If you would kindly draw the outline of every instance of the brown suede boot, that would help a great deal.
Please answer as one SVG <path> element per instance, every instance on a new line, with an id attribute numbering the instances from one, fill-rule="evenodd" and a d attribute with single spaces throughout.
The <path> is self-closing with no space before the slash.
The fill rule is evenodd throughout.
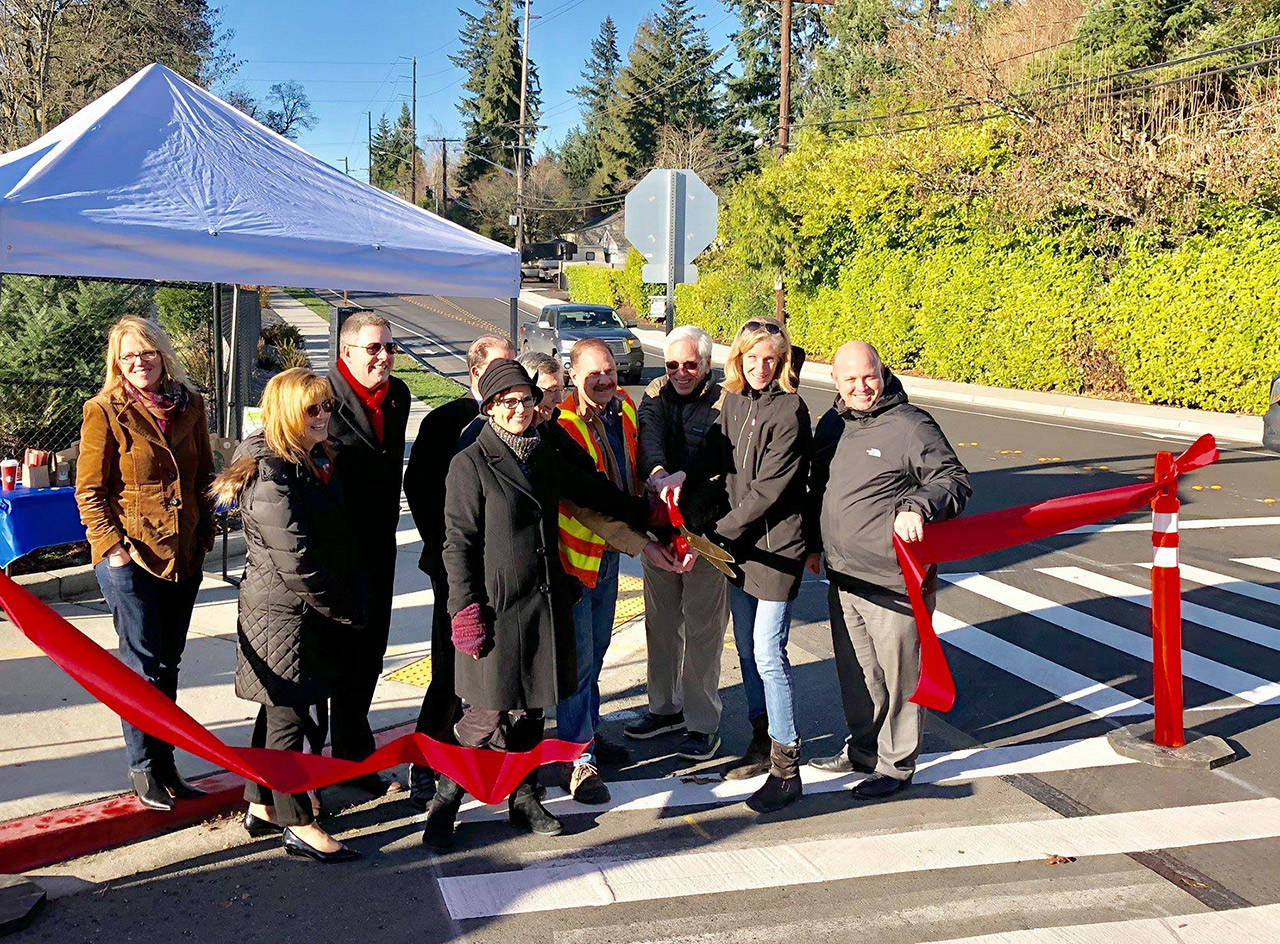
<path id="1" fill-rule="evenodd" d="M 747 779 L 767 771 L 770 765 L 770 749 L 771 741 L 768 734 L 768 715 L 762 715 L 751 720 L 753 735 L 745 755 L 736 762 L 724 775 L 726 780 Z"/>
<path id="2" fill-rule="evenodd" d="M 775 812 L 795 802 L 803 794 L 799 772 L 800 741 L 792 745 L 784 745 L 777 742 L 772 743 L 769 778 L 746 802 L 749 808 L 758 813 L 770 813 Z"/>

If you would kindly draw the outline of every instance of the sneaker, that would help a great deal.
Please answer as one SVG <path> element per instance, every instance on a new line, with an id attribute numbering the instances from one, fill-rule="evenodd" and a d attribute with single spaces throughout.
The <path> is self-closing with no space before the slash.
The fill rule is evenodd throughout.
<path id="1" fill-rule="evenodd" d="M 582 803 L 592 805 L 606 804 L 611 798 L 610 791 L 594 765 L 585 764 L 579 766 L 575 766 L 569 778 L 568 790 L 575 801 Z"/>
<path id="2" fill-rule="evenodd" d="M 626 737 L 634 739 L 649 739 L 665 733 L 679 731 L 685 728 L 683 713 L 679 712 L 672 714 L 655 714 L 647 711 L 642 718 L 625 726 L 623 732 Z"/>
<path id="3" fill-rule="evenodd" d="M 689 732 L 676 749 L 676 755 L 680 758 L 697 761 L 708 760 L 715 756 L 721 744 L 721 740 L 718 733 L 705 734 L 697 732 Z"/>
<path id="4" fill-rule="evenodd" d="M 630 751 L 624 746 L 607 738 L 598 731 L 595 735 L 592 751 L 595 757 L 601 764 L 620 765 L 630 761 Z"/>
<path id="5" fill-rule="evenodd" d="M 409 800 L 412 806 L 421 811 L 426 811 L 431 800 L 435 793 L 436 788 L 434 771 L 430 767 L 414 764 L 409 769 Z"/>

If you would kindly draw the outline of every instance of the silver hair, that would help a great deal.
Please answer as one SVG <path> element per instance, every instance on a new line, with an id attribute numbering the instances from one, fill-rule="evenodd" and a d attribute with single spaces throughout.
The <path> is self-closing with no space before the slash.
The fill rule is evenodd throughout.
<path id="1" fill-rule="evenodd" d="M 539 374 L 549 374 L 560 378 L 563 367 L 559 359 L 545 352 L 539 351 L 526 351 L 517 358 L 518 363 L 525 368 L 531 376 L 536 381 Z"/>
<path id="2" fill-rule="evenodd" d="M 701 328 L 691 325 L 682 325 L 672 330 L 666 337 L 664 343 L 664 357 L 668 356 L 668 352 L 675 343 L 682 341 L 689 341 L 696 345 L 699 361 L 709 365 L 712 356 L 713 342 L 709 334 Z"/>

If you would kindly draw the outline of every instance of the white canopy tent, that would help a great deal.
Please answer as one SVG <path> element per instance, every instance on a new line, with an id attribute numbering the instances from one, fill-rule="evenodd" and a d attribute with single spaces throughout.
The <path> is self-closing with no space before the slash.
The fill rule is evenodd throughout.
<path id="1" fill-rule="evenodd" d="M 517 252 L 343 174 L 165 67 L 153 63 L 28 146 L 0 157 L 0 272 L 157 280 L 320 286 L 401 293 L 515 298 L 520 290 Z"/>

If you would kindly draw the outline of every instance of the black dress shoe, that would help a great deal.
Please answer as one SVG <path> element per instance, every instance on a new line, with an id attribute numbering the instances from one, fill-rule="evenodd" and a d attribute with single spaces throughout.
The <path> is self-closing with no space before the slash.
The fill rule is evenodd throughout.
<path id="1" fill-rule="evenodd" d="M 144 807 L 154 810 L 168 812 L 174 809 L 174 800 L 153 772 L 129 770 L 129 775 L 131 786 L 135 794 Z"/>
<path id="2" fill-rule="evenodd" d="M 207 792 L 195 786 L 181 777 L 176 771 L 159 773 L 158 778 L 163 786 L 177 799 L 195 799 L 206 796 Z"/>
<path id="3" fill-rule="evenodd" d="M 356 850 L 341 844 L 338 849 L 333 852 L 323 852 L 315 848 L 296 835 L 290 827 L 284 827 L 283 832 L 283 842 L 286 853 L 293 856 L 306 857 L 320 862 L 329 863 L 345 862 L 361 858 L 361 853 Z"/>
<path id="4" fill-rule="evenodd" d="M 850 760 L 846 751 L 842 751 L 834 755 L 825 757 L 816 757 L 809 760 L 808 765 L 818 770 L 830 773 L 843 774 L 859 773 L 874 774 L 874 768 L 863 764 L 856 764 Z"/>
<path id="5" fill-rule="evenodd" d="M 876 775 L 858 784 L 852 791 L 853 797 L 858 800 L 868 801 L 884 799 L 902 790 L 911 783 L 911 778 L 898 779 L 883 775 Z"/>
<path id="6" fill-rule="evenodd" d="M 615 765 L 627 764 L 630 760 L 630 751 L 624 746 L 603 736 L 598 731 L 594 738 L 594 742 L 591 750 L 598 762 L 602 764 Z"/>
<path id="7" fill-rule="evenodd" d="M 281 834 L 285 830 L 283 826 L 258 817 L 247 811 L 242 818 L 242 825 L 250 837 L 259 838 Z"/>

